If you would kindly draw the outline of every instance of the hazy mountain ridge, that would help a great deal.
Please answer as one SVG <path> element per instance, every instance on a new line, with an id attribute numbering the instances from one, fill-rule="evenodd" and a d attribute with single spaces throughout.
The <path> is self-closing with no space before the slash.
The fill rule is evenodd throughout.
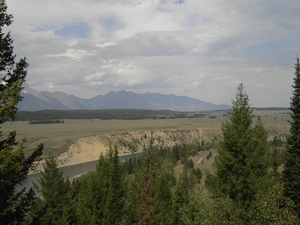
<path id="1" fill-rule="evenodd" d="M 123 90 L 118 92 L 112 91 L 104 95 L 99 95 L 89 99 L 80 98 L 73 95 L 69 95 L 63 92 L 56 92 L 38 91 L 30 88 L 26 83 L 22 92 L 23 100 L 17 106 L 19 110 L 28 111 L 32 111 L 49 109 L 66 110 L 75 110 L 84 109 L 88 110 L 93 109 L 138 109 L 161 110 L 163 109 L 175 111 L 202 111 L 215 110 L 230 109 L 231 107 L 227 105 L 216 105 L 208 102 L 204 102 L 197 99 L 183 96 L 169 95 L 154 93 L 139 94 L 129 91 L 125 91 Z"/>
<path id="2" fill-rule="evenodd" d="M 48 96 L 55 98 L 59 101 L 69 109 L 86 109 L 86 105 L 84 103 L 85 99 L 82 99 L 77 97 L 73 95 L 67 95 L 66 93 L 62 92 L 52 92 L 54 93 L 42 91 L 41 93 Z"/>

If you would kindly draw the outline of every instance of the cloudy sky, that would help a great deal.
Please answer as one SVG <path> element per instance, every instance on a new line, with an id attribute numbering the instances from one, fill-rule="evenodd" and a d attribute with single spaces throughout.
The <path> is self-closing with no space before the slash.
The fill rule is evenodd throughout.
<path id="1" fill-rule="evenodd" d="M 252 105 L 257 107 L 270 106 L 289 107 L 293 81 L 295 60 L 300 51 L 300 4 L 298 0 L 167 0 L 53 0 L 49 1 L 33 0 L 7 0 L 8 12 L 14 15 L 14 22 L 9 28 L 14 39 L 14 50 L 18 57 L 26 56 L 30 65 L 26 81 L 33 89 L 51 91 L 61 91 L 84 98 L 88 98 L 111 91 L 125 90 L 140 93 L 153 92 L 186 96 L 218 104 L 230 104 L 236 92 L 237 85 L 242 81 L 245 85 Z"/>

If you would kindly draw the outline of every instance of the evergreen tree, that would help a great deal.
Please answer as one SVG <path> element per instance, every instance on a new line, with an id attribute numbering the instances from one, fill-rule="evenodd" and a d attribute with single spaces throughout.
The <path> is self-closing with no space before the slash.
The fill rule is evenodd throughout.
<path id="1" fill-rule="evenodd" d="M 102 216 L 104 215 L 99 213 L 99 208 L 103 207 L 102 198 L 103 197 L 100 189 L 101 187 L 100 179 L 96 176 L 96 172 L 93 171 L 88 173 L 84 175 L 80 178 L 81 186 L 79 191 L 76 197 L 76 212 L 78 219 L 79 219 L 78 224 L 101 224 L 98 219 L 104 217 Z"/>
<path id="2" fill-rule="evenodd" d="M 155 208 L 154 214 L 154 218 L 155 224 L 171 224 L 171 218 L 169 214 L 172 209 L 172 195 L 171 188 L 174 184 L 174 180 L 175 179 L 173 168 L 173 164 L 170 160 L 156 157 L 154 162 L 155 170 L 153 183 L 152 188 L 153 204 L 154 210 Z"/>
<path id="3" fill-rule="evenodd" d="M 285 162 L 283 174 L 284 186 L 284 192 L 285 196 L 289 197 L 294 203 L 295 207 L 294 206 L 295 210 L 298 214 L 299 219 L 300 217 L 300 191 L 299 193 L 300 187 L 300 135 L 299 137 L 300 131 L 300 67 L 299 58 L 297 58 L 295 66 L 295 71 L 294 84 L 292 87 L 294 88 L 293 93 L 291 100 L 290 106 L 291 114 L 291 120 L 289 121 L 290 125 L 290 135 L 287 140 L 287 148 L 285 154 Z"/>
<path id="4" fill-rule="evenodd" d="M 153 180 L 153 159 L 154 155 L 153 142 L 154 144 L 153 132 L 150 139 L 150 144 L 149 148 L 145 149 L 144 156 L 145 164 L 145 168 L 143 180 L 142 196 L 141 215 L 139 224 L 144 225 L 149 225 L 154 224 L 153 214 L 154 212 L 154 208 L 152 204 L 152 200 L 151 188 Z"/>
<path id="5" fill-rule="evenodd" d="M 270 165 L 272 169 L 273 175 L 276 176 L 280 176 L 280 173 L 278 171 L 279 166 L 281 165 L 283 160 L 280 158 L 282 158 L 280 153 L 279 150 L 279 143 L 278 137 L 275 136 L 273 140 L 271 141 L 270 146 L 271 144 L 270 161 Z"/>
<path id="6" fill-rule="evenodd" d="M 138 167 L 137 165 L 133 171 L 133 174 L 127 176 L 126 179 L 127 180 L 126 185 L 126 197 L 124 205 L 125 211 L 124 215 L 126 223 L 127 224 L 138 224 L 138 223 L 140 219 L 140 210 L 142 202 L 141 196 L 142 190 L 142 183 L 144 172 L 141 168 L 144 166 L 140 165 Z"/>
<path id="7" fill-rule="evenodd" d="M 189 201 L 188 191 L 186 187 L 184 186 L 182 181 L 179 181 L 176 187 L 175 191 L 173 195 L 172 202 L 172 209 L 171 214 L 172 224 L 177 225 L 178 225 L 182 224 L 182 220 L 181 209 L 187 205 L 188 205 Z"/>
<path id="8" fill-rule="evenodd" d="M 16 185 L 20 185 L 25 180 L 30 168 L 33 166 L 33 162 L 37 160 L 42 153 L 43 145 L 39 145 L 35 151 L 26 158 L 24 153 L 25 147 L 25 139 L 19 145 L 16 141 L 16 132 L 12 132 L 5 138 L 0 130 L 0 133 L 0 209 L 0 220 L 2 224 L 12 224 L 19 223 L 23 220 L 31 205 L 34 197 L 34 193 L 33 189 L 27 190 L 24 189 L 19 192 L 16 191 Z M 7 7 L 4 0 L 0 0 L 0 84 L 0 126 L 8 120 L 15 120 L 16 118 L 17 104 L 22 98 L 20 94 L 27 72 L 28 65 L 25 58 L 20 59 L 19 63 L 15 63 L 15 56 L 13 53 L 13 40 L 10 33 L 3 33 L 3 27 L 11 25 L 13 16 L 6 13 Z"/>
<path id="9" fill-rule="evenodd" d="M 233 107 L 233 112 L 230 116 L 229 119 L 222 124 L 223 138 L 224 138 L 218 146 L 218 155 L 215 159 L 215 175 L 209 175 L 207 178 L 211 189 L 216 196 L 227 196 L 235 202 L 247 209 L 255 198 L 255 194 L 257 190 L 257 182 L 259 178 L 264 176 L 267 172 L 266 158 L 267 148 L 267 133 L 259 119 L 253 127 L 252 123 L 253 113 L 250 108 L 248 95 L 245 93 L 243 84 L 240 84 L 237 89 L 236 99 L 232 101 Z"/>
<path id="10" fill-rule="evenodd" d="M 125 186 L 124 173 L 119 161 L 117 147 L 114 150 L 110 149 L 106 156 L 101 155 L 95 170 L 82 177 L 81 184 L 77 197 L 77 213 L 79 220 L 78 224 L 122 224 L 124 220 L 124 212 Z"/>
<path id="11" fill-rule="evenodd" d="M 124 190 L 125 183 L 124 176 L 120 162 L 118 156 L 118 151 L 116 146 L 113 152 L 113 153 L 114 154 L 109 156 L 110 165 L 109 178 L 109 186 L 107 195 L 106 204 L 104 215 L 104 218 L 105 224 L 120 224 L 123 219 L 124 208 L 125 188 Z"/>
<path id="12" fill-rule="evenodd" d="M 85 175 L 80 179 L 81 185 L 79 192 L 77 195 L 77 202 L 76 206 L 77 210 L 77 216 L 79 220 L 78 224 L 103 224 L 104 218 L 104 212 L 106 205 L 107 195 L 109 188 L 109 174 L 110 168 L 109 159 L 103 155 L 101 155 L 98 161 L 95 172 L 94 170 Z"/>
<path id="13" fill-rule="evenodd" d="M 56 159 L 52 155 L 48 155 L 50 156 L 45 160 L 45 164 L 43 166 L 44 170 L 41 174 L 41 176 L 38 180 L 38 184 L 34 184 L 35 187 L 38 193 L 40 193 L 41 197 L 36 199 L 35 204 L 32 210 L 30 219 L 32 224 L 69 224 L 71 220 L 71 216 L 73 216 L 68 209 L 70 206 L 71 199 L 69 194 L 70 182 L 68 179 L 64 179 L 62 171 L 57 167 Z"/>

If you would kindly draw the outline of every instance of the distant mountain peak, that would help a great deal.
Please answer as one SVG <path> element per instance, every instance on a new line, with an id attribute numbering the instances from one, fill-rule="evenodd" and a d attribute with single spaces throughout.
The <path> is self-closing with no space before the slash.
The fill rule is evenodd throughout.
<path id="1" fill-rule="evenodd" d="M 122 90 L 117 92 L 115 91 L 111 91 L 104 95 L 99 95 L 89 99 L 84 99 L 59 91 L 51 92 L 34 90 L 25 82 L 23 91 L 22 89 L 23 101 L 16 106 L 20 109 L 18 110 L 31 111 L 50 109 L 65 110 L 70 109 L 74 110 L 79 109 L 138 109 L 163 110 L 162 109 L 177 111 L 202 111 L 215 110 L 230 109 L 231 107 L 227 105 L 217 105 L 210 103 L 201 101 L 197 99 L 183 96 L 177 96 L 173 94 L 167 94 L 152 93 L 138 94 L 131 91 Z"/>

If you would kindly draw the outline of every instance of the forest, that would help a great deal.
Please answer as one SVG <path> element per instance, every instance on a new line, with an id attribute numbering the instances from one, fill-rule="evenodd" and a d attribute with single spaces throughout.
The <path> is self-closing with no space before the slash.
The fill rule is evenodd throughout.
<path id="1" fill-rule="evenodd" d="M 101 156 L 95 170 L 72 180 L 64 179 L 55 162 L 55 157 L 49 156 L 44 166 L 44 172 L 35 187 L 42 198 L 36 198 L 29 212 L 25 218 L 25 224 L 299 224 L 297 206 L 284 192 L 284 175 L 279 168 L 284 163 L 282 153 L 279 149 L 284 145 L 278 138 L 268 142 L 268 134 L 260 120 L 254 123 L 247 93 L 241 83 L 238 87 L 236 98 L 233 102 L 233 112 L 228 119 L 222 126 L 224 139 L 209 146 L 202 142 L 174 146 L 169 148 L 154 144 L 155 140 L 153 136 L 149 137 L 149 144 L 145 147 L 143 156 L 129 159 L 124 162 L 119 162 L 117 146 L 112 146 L 106 154 Z M 218 152 L 214 164 L 214 174 L 196 169 L 190 157 L 196 155 L 200 151 L 207 151 L 207 158 L 211 156 L 210 148 L 217 148 Z M 174 175 L 174 167 L 182 164 L 183 169 L 179 176 Z"/>
<path id="2" fill-rule="evenodd" d="M 222 139 L 209 147 L 217 149 L 217 155 L 214 160 L 214 172 L 198 170 L 190 158 L 200 151 L 207 150 L 206 143 L 198 142 L 170 147 L 165 147 L 155 143 L 155 136 L 148 137 L 148 145 L 144 146 L 143 156 L 130 159 L 124 162 L 119 162 L 117 146 L 111 146 L 105 155 L 101 155 L 95 170 L 74 179 L 64 179 L 62 173 L 57 166 L 54 155 L 49 155 L 44 165 L 44 171 L 33 189 L 16 191 L 16 186 L 21 184 L 26 178 L 30 169 L 35 166 L 43 151 L 43 144 L 38 145 L 30 154 L 26 154 L 26 140 L 16 141 L 16 132 L 12 131 L 6 137 L 0 132 L 0 224 L 140 224 L 144 225 L 157 224 L 291 224 L 299 224 L 300 212 L 300 139 L 299 135 L 300 129 L 300 65 L 298 57 L 295 66 L 295 74 L 291 104 L 290 134 L 282 151 L 281 141 L 276 138 L 268 141 L 268 133 L 260 119 L 254 120 L 249 97 L 242 82 L 238 85 L 235 97 L 232 103 L 232 112 L 222 125 Z M 17 111 L 16 105 L 22 98 L 20 93 L 26 77 L 28 64 L 25 57 L 16 62 L 13 52 L 13 40 L 9 33 L 4 34 L 2 27 L 12 24 L 12 15 L 6 13 L 7 6 L 4 1 L 0 1 L 0 44 L 0 71 L 2 75 L 0 85 L 0 126 L 8 121 L 15 120 Z M 182 165 L 182 172 L 176 177 L 174 167 Z M 212 154 L 208 152 L 208 158 Z"/>
<path id="3" fill-rule="evenodd" d="M 44 165 L 44 171 L 32 190 L 27 192 L 16 193 L 12 191 L 8 199 L 15 200 L 14 204 L 1 202 L 1 220 L 8 224 L 299 224 L 299 209 L 295 200 L 291 197 L 292 189 L 288 189 L 286 185 L 291 186 L 289 178 L 293 175 L 293 162 L 282 171 L 282 164 L 287 164 L 289 157 L 294 151 L 284 141 L 276 138 L 268 141 L 268 134 L 260 120 L 254 120 L 246 91 L 244 85 L 240 84 L 237 89 L 237 93 L 233 102 L 233 111 L 222 125 L 223 139 L 212 144 L 202 141 L 170 147 L 165 147 L 155 140 L 155 136 L 147 137 L 149 144 L 144 146 L 144 154 L 139 157 L 127 159 L 124 163 L 118 160 L 118 146 L 111 146 L 106 154 L 100 156 L 95 170 L 76 178 L 70 180 L 65 178 L 57 166 L 54 155 L 49 154 Z M 207 158 L 211 157 L 211 148 L 216 148 L 218 153 L 214 162 L 214 172 L 202 171 L 194 165 L 191 157 L 196 155 L 201 151 L 207 151 Z M 14 157 L 15 152 L 10 150 L 11 165 L 20 161 Z M 174 168 L 182 165 L 181 174 L 175 175 Z M 23 169 L 24 165 L 17 170 L 9 171 L 16 173 Z M 43 146 L 39 146 L 36 152 L 36 157 Z M 4 165 L 2 160 L 1 170 L 6 173 Z M 8 150 L 7 146 L 1 150 L 1 154 Z M 24 156 L 23 165 L 29 161 Z M 292 139 L 292 134 L 288 139 L 288 144 Z M 21 209 L 15 210 L 17 204 Z"/>

